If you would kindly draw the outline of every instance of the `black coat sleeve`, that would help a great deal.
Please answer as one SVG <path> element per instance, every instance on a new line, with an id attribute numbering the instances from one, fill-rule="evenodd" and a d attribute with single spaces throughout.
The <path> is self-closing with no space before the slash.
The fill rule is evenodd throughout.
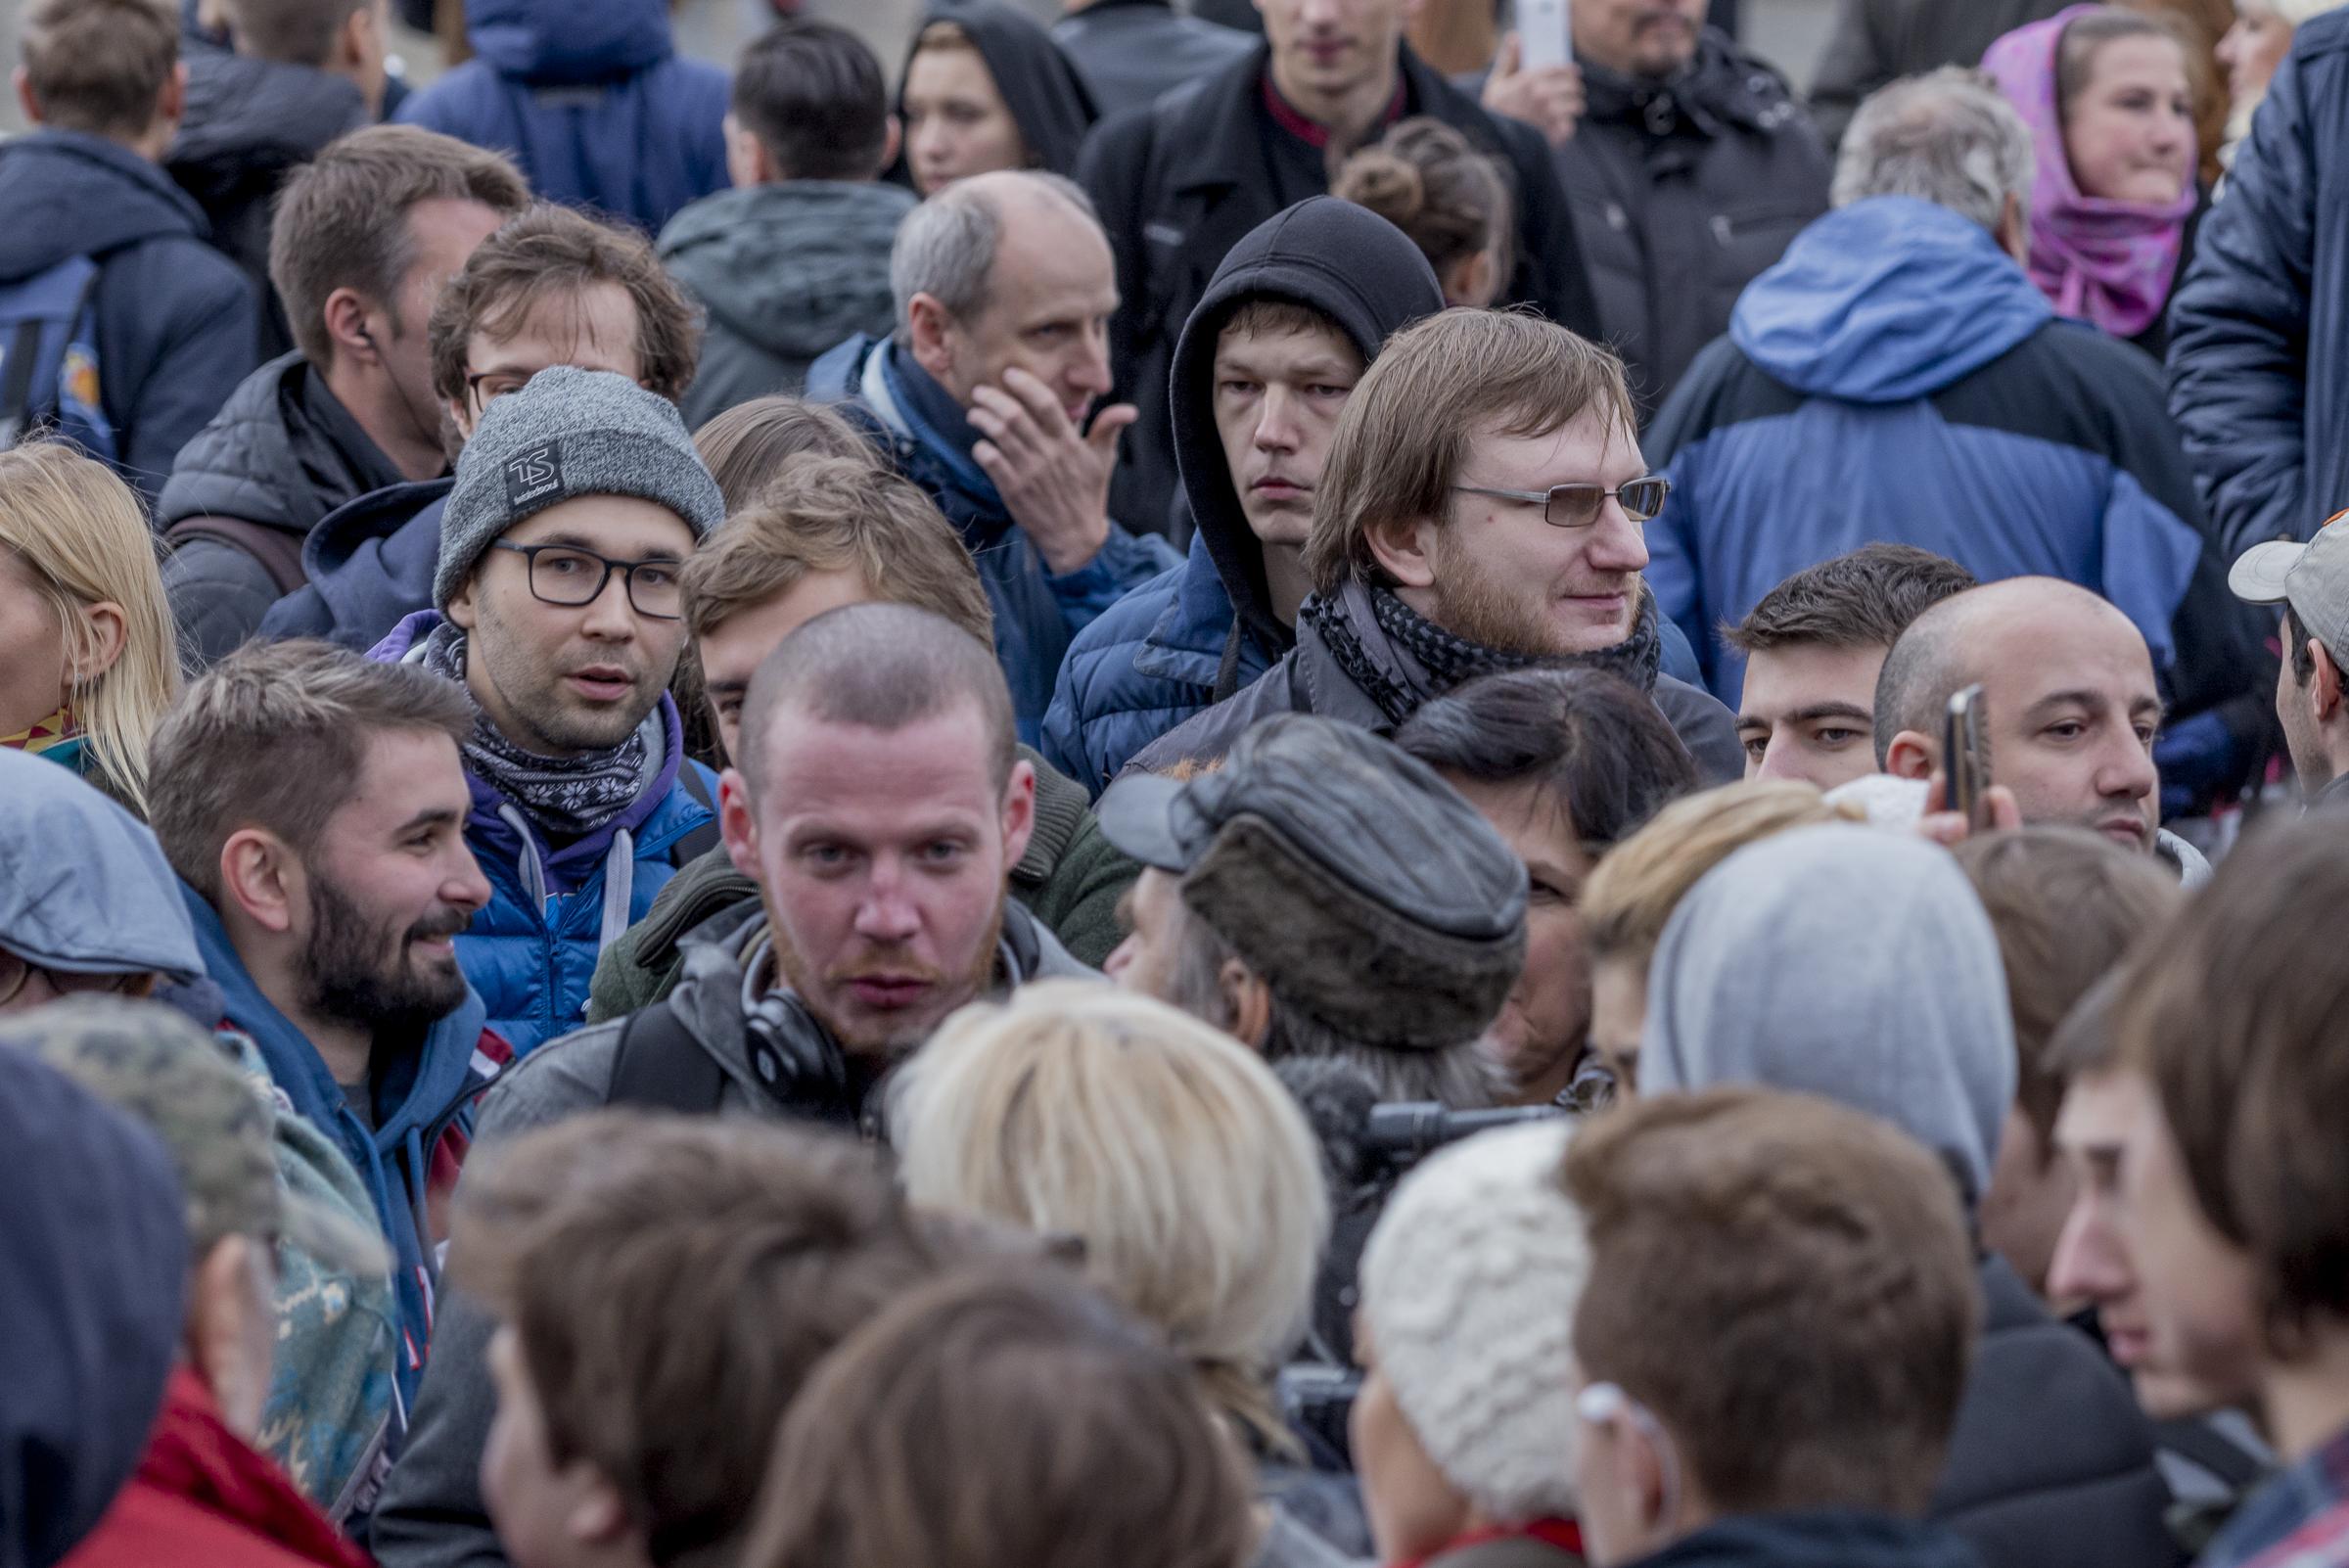
<path id="1" fill-rule="evenodd" d="M 1110 323 L 1109 346 L 1115 397 L 1130 397 L 1140 343 L 1140 323 L 1147 306 L 1147 262 L 1143 185 L 1155 125 L 1152 110 L 1147 106 L 1115 115 L 1095 126 L 1082 146 L 1075 177 L 1093 203 L 1113 253 L 1120 304 Z"/>
<path id="2" fill-rule="evenodd" d="M 1536 305 L 1551 320 L 1590 340 L 1605 342 L 1595 293 L 1589 279 L 1571 211 L 1545 140 L 1535 127 L 1501 116 L 1491 116 L 1513 171 L 1513 179 L 1522 208 L 1519 224 L 1519 253 L 1510 292 L 1511 301 Z"/>

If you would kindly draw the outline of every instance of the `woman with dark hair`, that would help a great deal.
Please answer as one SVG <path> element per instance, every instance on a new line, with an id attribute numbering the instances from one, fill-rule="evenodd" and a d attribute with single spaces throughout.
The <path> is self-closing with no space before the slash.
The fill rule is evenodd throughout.
<path id="1" fill-rule="evenodd" d="M 1421 706 L 1395 733 L 1395 743 L 1444 775 L 1517 852 L 1528 870 L 1527 958 L 1522 975 L 1488 1038 L 1511 1086 L 1510 1102 L 1537 1106 L 1562 1099 L 1585 1053 L 1590 1018 L 1590 984 L 1578 899 L 1582 884 L 1606 851 L 1697 782 L 1694 763 L 1653 702 L 1617 677 L 1588 669 L 1534 668 L 1478 678 Z"/>
<path id="2" fill-rule="evenodd" d="M 1079 74 L 1039 24 L 998 0 L 947 0 L 928 13 L 916 33 L 900 80 L 897 109 L 903 130 L 902 154 L 894 174 L 925 198 L 958 180 L 982 173 L 1013 169 L 1038 169 L 1063 175 L 1074 173 L 1078 152 L 1099 112 Z"/>

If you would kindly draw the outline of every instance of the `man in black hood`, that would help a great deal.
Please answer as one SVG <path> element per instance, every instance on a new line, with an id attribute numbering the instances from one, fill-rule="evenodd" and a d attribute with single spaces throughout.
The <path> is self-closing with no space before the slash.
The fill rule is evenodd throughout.
<path id="1" fill-rule="evenodd" d="M 1312 585 L 1298 612 L 1296 647 L 1245 692 L 1193 717 L 1137 755 L 1130 765 L 1151 772 L 1221 759 L 1247 728 L 1275 712 L 1308 711 L 1388 733 L 1426 701 L 1483 673 L 1540 665 L 1604 669 L 1651 696 L 1709 783 L 1738 779 L 1743 760 L 1730 714 L 1708 694 L 1661 672 L 1664 640 L 1654 600 L 1640 577 L 1649 559 L 1640 529 L 1661 508 L 1670 484 L 1645 472 L 1620 359 L 1561 327 L 1526 314 L 1452 309 L 1398 332 L 1347 400 L 1321 473 L 1302 563 Z"/>
<path id="2" fill-rule="evenodd" d="M 1408 115 L 1430 115 L 1452 126 L 1498 164 L 1513 191 L 1517 266 L 1501 300 L 1535 305 L 1549 318 L 1589 337 L 1600 337 L 1599 315 L 1546 144 L 1532 126 L 1492 116 L 1418 59 L 1402 39 L 1407 0 L 1259 0 L 1267 41 L 1236 64 L 1102 125 L 1087 141 L 1076 175 L 1093 199 L 1117 258 L 1120 306 L 1112 320 L 1111 356 L 1122 380 L 1118 394 L 1139 408 L 1113 494 L 1116 514 L 1128 520 L 1167 518 L 1178 484 L 1167 391 L 1175 342 L 1222 257 L 1250 229 L 1296 202 L 1329 191 L 1334 162 Z"/>
<path id="3" fill-rule="evenodd" d="M 1196 528 L 1185 562 L 1139 587 L 1086 627 L 1071 646 L 1045 721 L 1044 748 L 1055 766 L 1098 792 L 1135 753 L 1197 713 L 1254 681 L 1293 645 L 1296 613 L 1308 587 L 1301 560 L 1321 470 L 1339 414 L 1357 382 L 1392 333 L 1444 307 L 1440 286 L 1419 249 L 1384 218 L 1351 203 L 1317 196 L 1260 224 L 1226 255 L 1184 328 L 1174 355 L 1171 414 L 1179 471 Z"/>

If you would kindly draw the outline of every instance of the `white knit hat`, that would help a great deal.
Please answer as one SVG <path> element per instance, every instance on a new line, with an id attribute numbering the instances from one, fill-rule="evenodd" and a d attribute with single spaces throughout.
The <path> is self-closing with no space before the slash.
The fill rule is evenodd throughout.
<path id="1" fill-rule="evenodd" d="M 1573 1514 L 1574 1371 L 1570 1330 L 1590 1267 L 1583 1221 L 1558 1184 L 1558 1173 L 1574 1125 L 1561 1120 L 1482 1133 L 1436 1154 L 1402 1182 L 1371 1235 L 1359 1268 L 1360 1301 L 1381 1371 L 1422 1448 L 1450 1482 L 1497 1524 Z"/>

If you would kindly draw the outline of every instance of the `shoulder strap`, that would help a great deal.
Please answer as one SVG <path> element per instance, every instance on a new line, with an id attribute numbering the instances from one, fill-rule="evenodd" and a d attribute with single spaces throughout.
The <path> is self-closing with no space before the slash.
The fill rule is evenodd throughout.
<path id="1" fill-rule="evenodd" d="M 671 1006 L 664 999 L 628 1015 L 622 1028 L 607 1105 L 669 1110 L 691 1114 L 714 1114 L 721 1102 L 725 1081 L 723 1070 L 690 1034 Z"/>
<path id="2" fill-rule="evenodd" d="M 688 797 L 710 812 L 710 819 L 682 835 L 671 847 L 670 862 L 681 868 L 723 842 L 717 820 L 718 805 L 701 768 L 688 759 L 679 765 L 678 781 Z"/>
<path id="3" fill-rule="evenodd" d="M 280 597 L 305 584 L 306 578 L 301 558 L 304 539 L 291 532 L 238 518 L 205 515 L 181 520 L 163 530 L 165 539 L 175 545 L 196 538 L 207 538 L 230 545 L 254 558 L 267 572 Z"/>

